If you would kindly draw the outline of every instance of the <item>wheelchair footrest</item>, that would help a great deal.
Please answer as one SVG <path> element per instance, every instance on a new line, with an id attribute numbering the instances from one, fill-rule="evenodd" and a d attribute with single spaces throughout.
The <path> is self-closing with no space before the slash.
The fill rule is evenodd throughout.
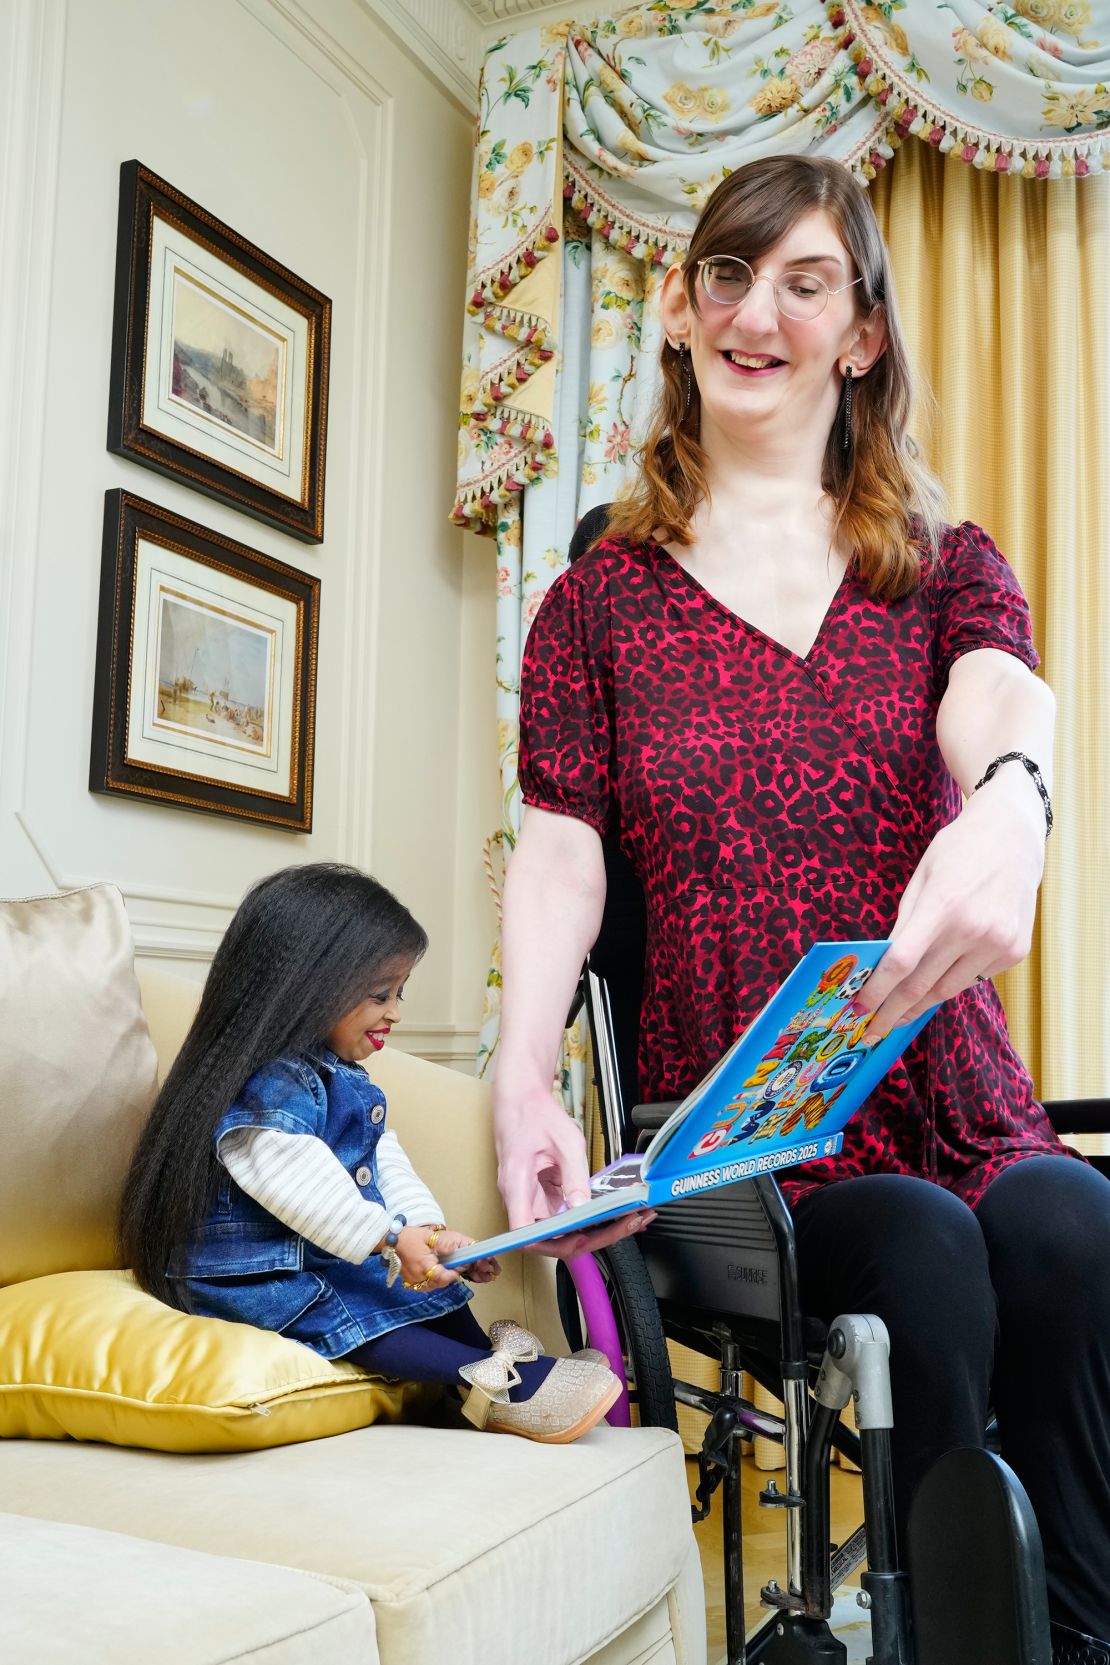
<path id="1" fill-rule="evenodd" d="M 833 1635 L 826 1621 L 811 1618 L 795 1613 L 783 1613 L 764 1626 L 748 1646 L 746 1654 L 747 1665 L 845 1665 L 847 1654 L 846 1646 Z"/>
<path id="2" fill-rule="evenodd" d="M 909 1516 L 908 1553 L 917 1665 L 1052 1665 L 1044 1561 L 1039 1531 L 1028 1497 L 1013 1471 L 999 1458 L 981 1449 L 950 1451 L 935 1464 L 920 1485 Z"/>

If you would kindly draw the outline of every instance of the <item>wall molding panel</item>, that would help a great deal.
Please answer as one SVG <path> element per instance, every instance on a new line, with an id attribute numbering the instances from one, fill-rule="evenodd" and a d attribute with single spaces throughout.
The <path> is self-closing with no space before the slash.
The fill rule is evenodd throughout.
<path id="1" fill-rule="evenodd" d="M 0 35 L 6 42 L 7 81 L 3 142 L 0 151 L 0 379 L 8 394 L 0 427 L 0 493 L 6 508 L 0 546 L 0 641 L 4 649 L 0 680 L 0 861 L 3 893 L 37 890 L 44 876 L 56 882 L 33 842 L 22 836 L 16 809 L 23 800 L 28 752 L 29 687 L 43 465 L 46 395 L 41 374 L 47 348 L 60 140 L 67 7 L 64 0 L 17 0 L 6 9 Z"/>
<path id="2" fill-rule="evenodd" d="M 354 289 L 357 299 L 352 332 L 361 398 L 352 410 L 345 439 L 352 461 L 348 499 L 352 546 L 363 553 L 363 558 L 346 562 L 344 617 L 344 683 L 348 688 L 362 647 L 371 640 L 376 621 L 383 538 L 380 511 L 384 486 L 381 450 L 372 443 L 372 436 L 382 431 L 387 415 L 388 308 L 386 271 L 382 262 L 369 259 L 370 228 L 392 224 L 391 184 L 394 158 L 393 100 L 387 89 L 295 0 L 239 0 L 257 18 L 269 13 L 284 25 L 280 36 L 310 68 L 316 69 L 339 100 L 354 151 L 359 155 L 361 176 Z M 336 858 L 356 865 L 367 861 L 370 845 L 369 813 L 375 762 L 375 702 L 370 698 L 343 701 L 339 747 L 341 806 Z M 350 106 L 351 88 L 374 110 L 374 166 Z M 314 57 L 306 57 L 295 42 L 294 34 L 309 44 Z"/>
<path id="3" fill-rule="evenodd" d="M 468 111 L 476 108 L 478 84 L 486 42 L 486 33 L 481 21 L 463 0 L 359 0 L 361 4 L 389 28 L 395 35 Z"/>
<path id="4" fill-rule="evenodd" d="M 17 0 L 9 15 L 8 91 L 0 183 L 0 358 L 5 386 L 21 390 L 12 405 L 20 414 L 0 452 L 0 487 L 10 508 L 11 547 L 0 567 L 0 640 L 5 644 L 3 680 L 0 684 L 0 810 L 7 835 L 0 834 L 1 894 L 34 891 L 45 881 L 62 890 L 99 881 L 104 873 L 79 869 L 64 849 L 68 828 L 41 825 L 27 801 L 27 774 L 31 758 L 29 676 L 36 608 L 48 603 L 37 584 L 42 479 L 45 471 L 43 364 L 46 358 L 57 202 L 67 14 L 66 0 Z M 335 480 L 335 447 L 342 442 L 350 454 L 348 506 L 354 542 L 364 557 L 344 563 L 342 682 L 348 686 L 360 645 L 372 638 L 381 534 L 374 506 L 381 496 L 380 464 L 370 441 L 385 417 L 386 316 L 380 267 L 367 258 L 368 227 L 388 225 L 393 101 L 383 84 L 294 0 L 239 0 L 247 15 L 273 35 L 336 96 L 359 172 L 356 269 L 353 275 L 356 403 L 340 439 L 334 427 L 328 445 Z M 174 958 L 209 960 L 237 904 L 238 895 L 209 895 L 133 883 L 117 872 L 139 951 Z M 340 749 L 341 805 L 336 856 L 354 863 L 367 860 L 367 812 L 374 767 L 374 703 L 372 686 L 360 702 L 344 701 Z M 161 501 L 161 484 L 152 474 L 128 473 L 129 488 Z M 277 546 L 295 564 L 311 567 L 316 552 Z M 237 517 L 236 534 L 252 543 L 256 529 Z M 373 112 L 370 154 L 365 135 L 367 107 Z M 196 499 L 191 511 L 205 521 L 207 506 Z M 351 110 L 352 97 L 363 105 L 361 126 Z"/>
<path id="5" fill-rule="evenodd" d="M 460 849 L 479 849 L 477 793 L 455 800 L 457 778 L 472 778 L 486 738 L 458 730 L 462 675 L 476 681 L 475 654 L 465 654 L 458 534 L 446 521 L 455 443 L 454 403 L 441 398 L 440 373 L 454 386 L 475 94 L 489 23 L 459 0 L 102 0 L 8 0 L 0 9 L 0 493 L 0 896 L 29 895 L 111 881 L 124 895 L 138 956 L 202 978 L 243 892 L 258 877 L 288 863 L 334 858 L 379 872 L 430 927 L 437 948 L 414 992 L 401 1046 L 460 1069 L 472 1069 L 482 988 L 470 975 L 475 927 L 452 884 Z M 87 790 L 104 493 L 119 486 L 322 579 L 314 831 L 309 837 Z M 325 543 L 306 546 L 105 449 L 120 165 L 136 156 L 334 299 Z M 421 263 L 416 256 L 429 224 L 444 228 L 444 257 Z M 174 50 L 175 76 L 165 83 L 152 72 Z"/>

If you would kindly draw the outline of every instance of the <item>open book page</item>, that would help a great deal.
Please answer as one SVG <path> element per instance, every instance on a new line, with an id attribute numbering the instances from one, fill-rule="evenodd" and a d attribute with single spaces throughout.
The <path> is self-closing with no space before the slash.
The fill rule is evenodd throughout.
<path id="1" fill-rule="evenodd" d="M 901 1026 L 872 1046 L 866 1036 L 872 1016 L 859 1014 L 854 1001 L 886 951 L 885 940 L 814 944 L 724 1058 L 669 1119 L 645 1154 L 643 1172 L 655 1203 L 665 1181 L 673 1198 L 687 1193 L 701 1175 L 725 1184 L 724 1174 L 743 1177 L 834 1154 L 840 1147 L 843 1128 L 931 1015 Z"/>
<path id="2" fill-rule="evenodd" d="M 491 1237 L 462 1249 L 442 1262 L 447 1268 L 458 1269 L 488 1256 L 495 1256 L 592 1226 L 599 1226 L 621 1215 L 646 1206 L 646 1185 L 637 1184 L 603 1192 L 584 1204 L 560 1212 L 547 1219 Z"/>
<path id="3" fill-rule="evenodd" d="M 865 1040 L 870 1018 L 858 1015 L 853 1002 L 889 945 L 886 941 L 815 943 L 731 1048 L 666 1120 L 642 1155 L 624 1155 L 592 1178 L 592 1202 L 464 1249 L 444 1264 L 456 1266 L 600 1223 L 637 1208 L 656 1207 L 712 1188 L 836 1154 L 842 1146 L 842 1129 L 931 1015 L 931 1011 L 870 1047 Z"/>
<path id="4" fill-rule="evenodd" d="M 643 1155 L 644 1171 L 648 1173 L 676 1131 L 711 1089 L 716 1079 L 729 1067 L 734 1056 L 754 1026 L 774 1002 L 781 991 L 777 990 L 758 1015 L 694 1088 L 680 1101 L 654 1135 Z"/>

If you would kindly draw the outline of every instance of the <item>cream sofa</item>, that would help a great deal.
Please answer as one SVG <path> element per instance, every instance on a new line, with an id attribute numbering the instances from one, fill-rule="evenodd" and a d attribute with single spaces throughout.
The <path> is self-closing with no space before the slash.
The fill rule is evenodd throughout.
<path id="1" fill-rule="evenodd" d="M 0 1655 L 7 1665 L 48 1665 L 77 1659 L 123 1665 L 209 1665 L 228 1660 L 321 1665 L 574 1665 L 705 1665 L 703 1586 L 691 1527 L 681 1447 L 672 1433 L 602 1427 L 571 1447 L 546 1447 L 459 1427 L 381 1423 L 333 1437 L 243 1453 L 183 1455 L 70 1440 L 0 1440 Z M 504 1225 L 496 1190 L 487 1091 L 472 1079 L 392 1050 L 375 1059 L 373 1073 L 388 1094 L 391 1123 L 453 1220 L 480 1236 Z M 21 1218 L 38 1209 L 44 1232 L 56 1225 L 58 1209 L 85 1207 L 82 1174 L 98 1165 L 74 1124 L 33 1129 L 50 1153 L 48 1162 L 0 1166 L 0 1214 L 17 1199 Z M 477 1300 L 478 1317 L 514 1316 L 562 1348 L 551 1261 L 519 1255 Z M 199 992 L 195 985 L 155 970 L 140 971 L 142 999 L 162 1071 L 180 1044 Z M 57 1069 L 81 1069 L 59 1056 Z"/>

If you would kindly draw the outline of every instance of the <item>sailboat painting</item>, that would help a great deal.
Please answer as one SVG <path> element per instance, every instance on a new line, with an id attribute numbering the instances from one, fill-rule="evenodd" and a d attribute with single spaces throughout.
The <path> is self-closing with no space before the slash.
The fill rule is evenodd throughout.
<path id="1" fill-rule="evenodd" d="M 157 668 L 157 708 L 152 727 L 195 734 L 210 742 L 248 755 L 269 755 L 273 741 L 273 702 L 275 659 L 275 629 L 237 615 L 223 607 L 160 585 L 158 599 L 160 611 Z"/>

